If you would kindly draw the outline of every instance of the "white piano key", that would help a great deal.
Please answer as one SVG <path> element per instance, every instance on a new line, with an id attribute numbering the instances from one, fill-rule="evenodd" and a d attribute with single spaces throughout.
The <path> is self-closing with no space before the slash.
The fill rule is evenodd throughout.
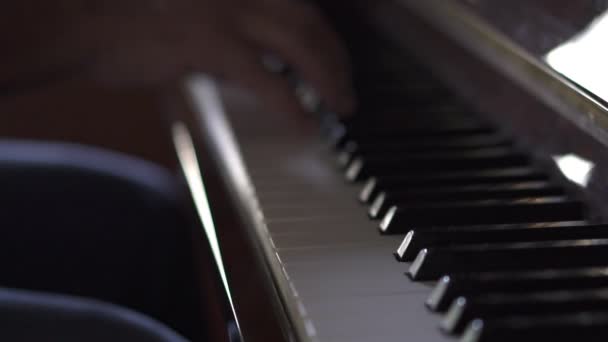
<path id="1" fill-rule="evenodd" d="M 425 308 L 414 303 L 424 302 L 426 293 L 407 293 L 394 295 L 355 296 L 336 298 L 303 298 L 307 306 L 308 313 L 314 320 L 320 341 L 346 342 L 359 341 L 363 342 L 376 341 L 444 342 L 450 340 L 437 329 L 437 317 L 426 312 Z"/>
<path id="2" fill-rule="evenodd" d="M 450 340 L 438 331 L 439 318 L 426 310 L 424 303 L 432 288 L 430 284 L 412 282 L 404 275 L 409 264 L 397 262 L 392 254 L 400 244 L 403 236 L 383 236 L 379 234 L 376 221 L 368 220 L 366 208 L 356 201 L 361 185 L 348 184 L 343 178 L 335 158 L 316 136 L 314 131 L 299 130 L 281 125 L 281 134 L 268 134 L 268 125 L 276 125 L 272 118 L 267 122 L 265 115 L 258 115 L 253 123 L 250 116 L 232 118 L 237 127 L 236 134 L 250 176 L 276 253 L 286 272 L 294 299 L 298 304 L 307 329 L 315 333 L 318 341 L 367 341 L 387 342 L 402 341 L 437 342 Z"/>

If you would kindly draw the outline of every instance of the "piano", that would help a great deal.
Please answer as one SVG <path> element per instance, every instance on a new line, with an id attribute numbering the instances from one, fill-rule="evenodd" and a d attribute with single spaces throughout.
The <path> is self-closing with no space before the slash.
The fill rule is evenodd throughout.
<path id="1" fill-rule="evenodd" d="M 326 4 L 327 9 L 351 49 L 360 104 L 355 116 L 343 120 L 321 110 L 316 126 L 311 118 L 298 119 L 283 113 L 268 113 L 244 92 L 224 87 L 203 76 L 190 79 L 181 92 L 182 105 L 172 109 L 172 137 L 192 198 L 217 263 L 228 304 L 225 312 L 232 340 L 261 341 L 507 341 L 570 340 L 605 341 L 608 336 L 608 226 L 604 219 L 608 201 L 605 173 L 607 165 L 608 115 L 605 99 L 606 67 L 596 62 L 606 55 L 598 40 L 589 39 L 605 26 L 603 2 L 456 0 L 385 0 Z M 241 234 L 244 238 L 235 244 L 234 236 Z"/>

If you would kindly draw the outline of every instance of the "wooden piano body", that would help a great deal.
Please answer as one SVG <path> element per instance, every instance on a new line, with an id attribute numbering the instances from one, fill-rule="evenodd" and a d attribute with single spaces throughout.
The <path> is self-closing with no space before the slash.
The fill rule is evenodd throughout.
<path id="1" fill-rule="evenodd" d="M 364 207 L 356 201 L 361 185 L 345 183 L 333 151 L 319 136 L 318 128 L 307 119 L 298 120 L 282 113 L 270 114 L 245 94 L 232 89 L 222 89 L 206 78 L 193 78 L 184 88 L 187 107 L 174 108 L 173 138 L 180 162 L 221 272 L 225 275 L 223 284 L 232 304 L 226 313 L 227 319 L 236 319 L 244 341 L 449 341 L 437 328 L 441 317 L 426 310 L 424 304 L 435 282 L 412 282 L 404 275 L 410 264 L 397 262 L 393 256 L 404 235 L 380 236 L 376 222 L 368 219 Z M 362 96 L 378 87 L 362 71 L 390 65 L 398 78 L 402 53 L 413 56 L 473 109 L 516 140 L 518 147 L 525 150 L 575 198 L 584 201 L 587 208 L 586 221 L 601 221 L 608 202 L 604 172 L 607 166 L 608 116 L 604 101 L 577 84 L 576 75 L 563 75 L 543 59 L 552 50 L 588 28 L 589 22 L 605 9 L 586 4 L 575 5 L 562 1 L 507 2 L 487 1 L 393 0 L 327 5 L 342 28 L 353 51 L 356 77 Z M 592 162 L 593 168 L 583 184 L 568 181 L 555 165 L 556 158 L 569 155 Z M 373 116 L 377 103 L 364 101 L 360 111 Z M 235 243 L 231 237 L 242 233 L 248 243 Z M 598 75 L 606 75 L 605 70 L 597 70 Z"/>

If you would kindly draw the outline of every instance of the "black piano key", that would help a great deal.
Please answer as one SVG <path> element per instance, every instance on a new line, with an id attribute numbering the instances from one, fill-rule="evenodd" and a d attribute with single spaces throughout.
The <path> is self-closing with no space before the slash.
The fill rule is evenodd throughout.
<path id="1" fill-rule="evenodd" d="M 519 316 L 486 320 L 476 319 L 470 323 L 460 341 L 465 342 L 502 342 L 525 341 L 544 341 L 548 339 L 555 342 L 570 342 L 574 341 L 601 342 L 608 340 L 608 309 L 604 312 L 581 312 L 565 314 L 554 314 L 540 317 L 534 316 Z"/>
<path id="2" fill-rule="evenodd" d="M 406 235 L 396 254 L 399 261 L 412 261 L 421 249 L 433 247 L 445 247 L 463 244 L 496 243 L 550 241 L 585 239 L 608 239 L 608 225 L 584 225 L 584 223 L 572 224 L 557 222 L 555 223 L 513 225 L 459 227 L 425 228 L 410 230 Z"/>
<path id="3" fill-rule="evenodd" d="M 492 128 L 487 126 L 464 122 L 456 125 L 444 124 L 440 124 L 436 122 L 426 124 L 409 124 L 401 125 L 394 123 L 388 127 L 375 127 L 373 125 L 356 130 L 344 128 L 344 135 L 337 141 L 335 146 L 339 149 L 343 147 L 345 143 L 352 140 L 362 144 L 367 142 L 380 143 L 386 143 L 412 141 L 430 140 L 470 136 L 484 134 L 495 134 L 496 131 Z"/>
<path id="4" fill-rule="evenodd" d="M 482 184 L 533 181 L 547 181 L 549 178 L 547 174 L 531 167 L 514 167 L 516 168 L 493 169 L 479 171 L 449 172 L 432 172 L 425 174 L 412 174 L 406 173 L 390 177 L 376 178 L 378 177 L 371 177 L 362 188 L 359 196 L 359 200 L 364 203 L 369 203 L 375 199 L 379 192 L 391 189 L 398 191 L 404 189 L 408 189 L 432 186 L 454 186 L 472 184 Z"/>
<path id="5" fill-rule="evenodd" d="M 479 147 L 468 150 L 461 151 L 459 150 L 450 150 L 444 151 L 440 150 L 434 151 L 415 151 L 411 152 L 403 151 L 386 154 L 376 154 L 364 156 L 357 158 L 370 165 L 370 167 L 376 164 L 398 165 L 404 163 L 410 163 L 414 160 L 420 162 L 426 161 L 431 162 L 435 159 L 444 159 L 458 161 L 459 159 L 476 158 L 491 157 L 502 156 L 517 153 L 511 146 L 499 146 L 497 147 Z"/>
<path id="6" fill-rule="evenodd" d="M 357 158 L 352 161 L 345 172 L 346 179 L 350 181 L 359 181 L 372 176 L 380 177 L 409 173 L 414 173 L 423 174 L 427 172 L 448 171 L 463 171 L 467 170 L 474 171 L 489 169 L 529 166 L 530 162 L 527 156 L 520 153 L 514 152 L 510 149 L 501 148 L 481 149 L 475 151 L 459 152 L 432 153 L 413 155 L 406 155 L 396 156 L 390 159 L 382 158 Z"/>
<path id="7" fill-rule="evenodd" d="M 462 151 L 457 150 L 453 151 L 448 150 L 444 151 L 440 150 L 436 151 L 406 152 L 396 152 L 384 155 L 369 155 L 361 158 L 366 162 L 371 163 L 384 163 L 399 164 L 405 162 L 410 162 L 411 159 L 417 159 L 430 161 L 439 158 L 444 158 L 458 160 L 458 158 L 473 158 L 502 156 L 515 153 L 515 149 L 509 146 L 487 147 L 482 146 L 470 150 Z"/>
<path id="8" fill-rule="evenodd" d="M 474 149 L 493 147 L 508 147 L 512 146 L 512 142 L 496 134 L 483 134 L 461 137 L 448 137 L 443 139 L 423 140 L 399 141 L 383 143 L 372 142 L 362 143 L 358 143 L 352 140 L 345 143 L 342 149 L 338 154 L 338 164 L 344 168 L 356 157 L 363 157 L 371 155 L 388 157 L 398 153 L 426 152 L 441 151 L 452 151 L 450 150 L 464 151 Z"/>
<path id="9" fill-rule="evenodd" d="M 396 108 L 386 107 L 376 108 L 372 116 L 367 113 L 357 113 L 345 119 L 340 122 L 349 133 L 355 140 L 362 137 L 385 136 L 381 133 L 391 132 L 391 134 L 399 131 L 404 133 L 413 132 L 429 132 L 462 130 L 466 130 L 484 128 L 484 131 L 496 131 L 482 121 L 472 113 L 464 108 L 461 104 L 445 102 L 422 106 L 409 106 L 406 108 Z M 407 134 L 404 138 L 408 138 Z"/>
<path id="10" fill-rule="evenodd" d="M 608 239 L 585 239 L 583 240 L 501 244 L 491 244 L 448 247 L 425 248 L 421 250 L 407 271 L 407 275 L 412 279 L 417 281 L 428 280 L 437 280 L 443 275 L 450 275 L 464 273 L 499 271 L 535 270 L 552 268 L 563 269 L 582 267 L 604 266 L 608 264 L 604 257 L 608 251 Z"/>
<path id="11" fill-rule="evenodd" d="M 331 135 L 329 141 L 332 146 L 340 149 L 349 141 L 354 141 L 358 143 L 372 142 L 375 143 L 383 143 L 413 141 L 424 139 L 433 139 L 486 134 L 495 134 L 496 130 L 486 125 L 481 124 L 476 120 L 472 120 L 466 117 L 459 119 L 451 112 L 449 116 L 454 118 L 448 120 L 431 115 L 421 120 L 419 116 L 409 115 L 401 112 L 397 115 L 389 116 L 382 120 L 382 116 L 374 116 L 373 120 L 366 120 L 355 124 L 343 123 L 337 123 L 331 128 L 340 134 Z"/>
<path id="12" fill-rule="evenodd" d="M 466 326 L 474 319 L 488 319 L 520 315 L 535 316 L 549 315 L 553 314 L 579 312 L 608 311 L 608 290 L 600 289 L 575 292 L 554 292 L 520 295 L 492 295 L 467 298 L 459 297 L 449 309 L 440 325 L 441 329 L 445 332 L 452 334 L 462 333 Z"/>
<path id="13" fill-rule="evenodd" d="M 477 274 L 467 274 L 444 276 L 438 282 L 425 303 L 428 308 L 437 312 L 444 312 L 455 299 L 460 296 L 482 295 L 493 293 L 524 293 L 544 291 L 569 290 L 580 290 L 598 288 L 608 288 L 608 268 L 600 268 L 532 271 L 526 272 L 493 272 Z"/>
<path id="14" fill-rule="evenodd" d="M 461 202 L 402 206 L 394 206 L 389 209 L 379 224 L 380 231 L 384 234 L 405 234 L 414 227 L 452 226 L 492 224 L 524 223 L 583 220 L 584 216 L 583 206 L 580 202 L 561 197 L 542 197 L 538 198 L 506 199 Z"/>
<path id="15" fill-rule="evenodd" d="M 537 182 L 523 182 L 496 184 L 472 184 L 460 186 L 435 186 L 426 188 L 397 190 L 390 190 L 379 194 L 370 207 L 368 213 L 371 218 L 378 218 L 385 214 L 388 209 L 393 206 L 398 206 L 420 203 L 429 203 L 465 201 L 492 199 L 503 199 L 538 197 L 561 196 L 565 195 L 563 188 L 551 184 L 545 181 L 539 181 Z"/>
<path id="16" fill-rule="evenodd" d="M 453 94 L 453 93 L 442 87 L 415 88 L 405 89 L 398 86 L 381 86 L 382 83 L 387 84 L 381 80 L 370 80 L 367 82 L 374 82 L 374 87 L 368 87 L 361 96 L 363 101 L 372 101 L 376 103 L 381 103 L 390 101 L 396 104 L 401 104 L 409 108 L 414 107 L 433 105 L 437 104 L 437 99 L 440 98 L 442 103 L 449 103 L 451 102 L 458 103 L 458 99 Z"/>
<path id="17" fill-rule="evenodd" d="M 457 135 L 451 135 L 435 137 L 433 140 L 417 139 L 410 139 L 401 137 L 396 141 L 383 142 L 371 141 L 365 141 L 359 142 L 352 140 L 348 141 L 344 146 L 344 151 L 352 154 L 367 155 L 387 154 L 410 150 L 415 151 L 426 151 L 436 149 L 451 149 L 468 148 L 488 146 L 512 146 L 513 142 L 501 135 L 496 133 L 484 133 L 479 134 Z"/>

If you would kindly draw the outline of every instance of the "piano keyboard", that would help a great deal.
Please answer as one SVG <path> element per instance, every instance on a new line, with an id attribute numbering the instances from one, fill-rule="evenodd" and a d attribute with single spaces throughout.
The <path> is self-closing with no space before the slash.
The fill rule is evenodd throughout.
<path id="1" fill-rule="evenodd" d="M 608 255 L 608 225 L 587 222 L 586 207 L 520 148 L 515 142 L 457 100 L 419 68 L 410 75 L 402 97 L 391 109 L 372 111 L 365 102 L 362 107 L 367 112 L 344 121 L 328 119 L 323 124 L 323 141 L 313 132 L 296 126 L 290 118 L 226 107 L 255 193 L 270 243 L 290 285 L 287 296 L 299 306 L 299 316 L 306 328 L 306 341 L 411 341 L 436 342 L 459 338 L 463 341 L 531 341 L 537 339 L 603 341 L 608 335 L 608 267 L 602 256 Z M 444 102 L 427 94 L 447 94 Z M 379 89 L 374 100 L 383 97 Z"/>

